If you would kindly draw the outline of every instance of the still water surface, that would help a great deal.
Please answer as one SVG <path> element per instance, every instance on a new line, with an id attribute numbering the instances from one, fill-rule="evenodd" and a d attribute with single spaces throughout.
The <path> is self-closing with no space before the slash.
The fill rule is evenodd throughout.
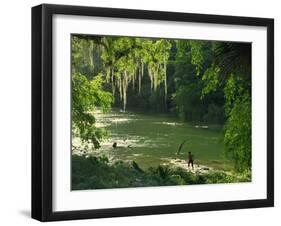
<path id="1" fill-rule="evenodd" d="M 133 160 L 139 164 L 142 168 L 147 168 L 151 166 L 156 166 L 162 163 L 168 163 L 175 159 L 176 153 L 180 144 L 186 140 L 180 153 L 179 158 L 185 160 L 189 151 L 193 152 L 195 165 L 204 165 L 218 169 L 231 170 L 233 163 L 225 159 L 223 154 L 222 129 L 218 127 L 208 125 L 199 125 L 182 122 L 172 116 L 165 114 L 154 114 L 131 112 L 121 112 L 117 110 L 113 110 L 105 114 L 100 111 L 95 111 L 96 126 L 104 128 L 108 131 L 108 138 L 101 142 L 101 147 L 98 151 L 111 156 L 116 159 L 129 160 Z M 117 148 L 111 147 L 115 141 L 117 144 Z"/>

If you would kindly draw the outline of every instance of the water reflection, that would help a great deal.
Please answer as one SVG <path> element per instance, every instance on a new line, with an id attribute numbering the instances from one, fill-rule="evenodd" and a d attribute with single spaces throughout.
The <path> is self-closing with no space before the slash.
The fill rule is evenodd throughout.
<path id="1" fill-rule="evenodd" d="M 107 114 L 100 111 L 93 112 L 96 118 L 96 126 L 107 130 L 108 134 L 108 138 L 101 141 L 101 148 L 97 150 L 90 149 L 92 153 L 100 154 L 103 153 L 109 155 L 113 159 L 120 159 L 125 161 L 129 160 L 133 160 L 143 167 L 155 166 L 164 163 L 173 163 L 176 153 L 180 144 L 185 140 L 187 140 L 179 156 L 180 160 L 185 161 L 189 150 L 194 154 L 196 162 L 202 164 L 209 164 L 215 160 L 217 165 L 224 164 L 223 157 L 223 146 L 221 142 L 221 132 L 203 128 L 198 128 L 194 125 L 182 122 L 167 115 L 161 114 L 150 114 L 127 112 L 121 112 L 113 110 Z M 112 146 L 116 142 L 116 149 Z M 74 139 L 74 143 L 79 141 L 80 140 Z"/>

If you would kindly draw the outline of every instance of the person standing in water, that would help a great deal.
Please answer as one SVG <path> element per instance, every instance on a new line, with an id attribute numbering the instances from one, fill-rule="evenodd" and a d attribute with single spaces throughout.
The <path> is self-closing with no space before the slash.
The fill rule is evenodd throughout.
<path id="1" fill-rule="evenodd" d="M 193 163 L 194 161 L 193 154 L 190 152 L 188 152 L 188 168 L 189 168 L 191 164 L 192 169 L 194 169 Z"/>

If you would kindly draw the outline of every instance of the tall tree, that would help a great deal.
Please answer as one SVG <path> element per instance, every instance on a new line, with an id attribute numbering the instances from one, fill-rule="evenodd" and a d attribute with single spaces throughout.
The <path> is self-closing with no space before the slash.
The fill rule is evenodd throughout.
<path id="1" fill-rule="evenodd" d="M 234 158 L 236 170 L 240 172 L 246 171 L 251 169 L 251 44 L 244 43 L 224 42 L 216 42 L 213 44 L 214 58 L 212 64 L 206 70 L 202 77 L 202 79 L 205 83 L 202 93 L 203 97 L 208 94 L 219 89 L 224 90 L 225 104 L 225 112 L 227 119 L 225 126 L 224 139 L 226 150 L 226 154 Z M 191 56 L 194 58 L 193 62 L 197 68 L 201 68 L 203 56 L 202 53 L 202 46 L 196 46 L 195 53 Z"/>
<path id="2" fill-rule="evenodd" d="M 100 140 L 105 136 L 105 132 L 103 129 L 95 127 L 95 118 L 93 112 L 96 107 L 101 107 L 104 112 L 109 109 L 113 100 L 111 93 L 104 91 L 103 87 L 104 81 L 102 74 L 94 75 L 96 64 L 93 63 L 94 51 L 95 46 L 92 40 L 78 39 L 73 36 L 72 43 L 72 74 L 71 78 L 72 90 L 72 135 L 80 137 L 83 142 L 91 142 L 95 148 L 100 148 Z"/>

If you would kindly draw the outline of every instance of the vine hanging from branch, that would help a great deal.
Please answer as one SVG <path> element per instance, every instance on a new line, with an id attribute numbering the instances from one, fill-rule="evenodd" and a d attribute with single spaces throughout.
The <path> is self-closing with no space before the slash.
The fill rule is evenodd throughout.
<path id="1" fill-rule="evenodd" d="M 103 69 L 107 82 L 111 83 L 111 87 L 113 96 L 119 95 L 119 97 L 123 104 L 123 111 L 126 110 L 128 88 L 130 84 L 134 91 L 137 83 L 138 88 L 137 91 L 139 95 L 141 94 L 142 82 L 145 74 L 147 74 L 149 78 L 151 87 L 151 92 L 156 92 L 161 84 L 164 83 L 164 92 L 165 104 L 167 100 L 167 64 L 169 57 L 169 53 L 172 46 L 171 41 L 164 39 L 128 38 L 130 37 L 104 37 L 96 38 L 86 40 L 83 38 L 84 46 L 84 57 L 85 63 L 88 63 L 91 67 L 95 67 L 93 56 L 95 47 L 100 47 L 101 51 L 101 57 L 103 65 Z"/>

